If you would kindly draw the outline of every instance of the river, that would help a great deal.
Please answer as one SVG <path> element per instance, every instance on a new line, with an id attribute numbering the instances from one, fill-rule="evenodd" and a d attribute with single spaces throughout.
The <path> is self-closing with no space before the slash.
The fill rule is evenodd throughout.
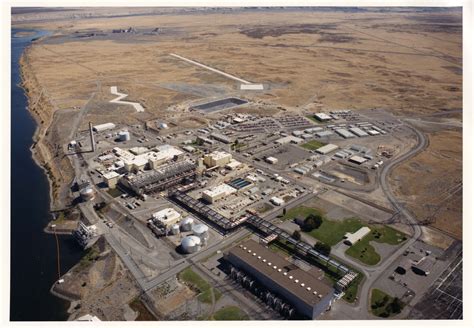
<path id="1" fill-rule="evenodd" d="M 53 321 L 66 320 L 68 303 L 50 294 L 49 290 L 58 278 L 56 241 L 54 236 L 42 232 L 51 217 L 49 210 L 49 185 L 44 171 L 34 163 L 30 149 L 36 126 L 35 122 L 27 110 L 27 99 L 23 90 L 19 85 L 21 79 L 19 61 L 22 53 L 34 38 L 48 34 L 43 31 L 33 31 L 37 34 L 26 37 L 15 37 L 16 33 L 24 30 L 12 29 L 11 48 L 11 236 L 11 252 L 10 271 L 11 275 L 10 290 L 10 321 Z M 83 252 L 70 236 L 64 236 L 59 238 L 60 248 L 61 274 L 63 274 L 81 259 Z"/>

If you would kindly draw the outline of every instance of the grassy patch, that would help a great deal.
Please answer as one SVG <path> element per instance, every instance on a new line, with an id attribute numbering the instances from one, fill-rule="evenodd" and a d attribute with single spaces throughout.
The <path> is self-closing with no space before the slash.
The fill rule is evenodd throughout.
<path id="1" fill-rule="evenodd" d="M 209 290 L 212 288 L 210 284 L 200 276 L 189 268 L 188 268 L 179 273 L 178 278 L 199 292 L 198 298 L 201 302 L 208 303 L 212 303 L 211 291 Z M 214 288 L 213 288 L 215 300 L 217 302 L 221 296 L 220 292 Z"/>
<path id="2" fill-rule="evenodd" d="M 354 302 L 357 296 L 358 289 L 360 284 L 364 278 L 364 275 L 358 271 L 358 275 L 351 283 L 347 288 L 343 297 L 343 299 L 350 303 Z"/>
<path id="3" fill-rule="evenodd" d="M 319 124 L 324 123 L 320 121 L 313 116 L 315 115 L 307 115 L 306 117 L 312 121 L 317 124 Z"/>
<path id="4" fill-rule="evenodd" d="M 235 306 L 227 306 L 215 312 L 212 318 L 215 320 L 247 320 L 249 319 L 247 314 L 246 314 L 237 307 Z"/>
<path id="5" fill-rule="evenodd" d="M 155 321 L 156 319 L 146 307 L 141 300 L 137 297 L 129 304 L 130 308 L 135 311 L 139 313 L 135 321 Z"/>
<path id="6" fill-rule="evenodd" d="M 326 144 L 315 140 L 312 140 L 306 143 L 301 145 L 301 147 L 302 147 L 309 150 L 315 150 L 325 145 Z"/>
<path id="7" fill-rule="evenodd" d="M 361 219 L 353 218 L 346 219 L 342 221 L 337 221 L 329 220 L 323 217 L 323 222 L 319 228 L 315 229 L 308 233 L 308 234 L 317 239 L 331 246 L 336 244 L 343 239 L 344 235 L 348 232 L 354 232 L 361 228 L 363 225 L 360 220 Z"/>
<path id="8" fill-rule="evenodd" d="M 99 258 L 99 252 L 98 248 L 94 245 L 86 251 L 85 255 L 82 257 L 78 265 L 78 267 L 80 270 L 84 269 L 88 267 L 95 261 Z"/>
<path id="9" fill-rule="evenodd" d="M 352 257 L 357 259 L 365 264 L 369 265 L 373 265 L 377 264 L 381 260 L 380 256 L 372 245 L 370 245 L 370 241 L 373 241 L 381 243 L 386 243 L 392 245 L 397 245 L 406 240 L 406 236 L 402 233 L 392 228 L 388 227 L 379 227 L 371 226 L 371 231 L 370 233 L 348 249 L 346 250 L 346 254 Z"/>
<path id="10" fill-rule="evenodd" d="M 405 304 L 398 300 L 399 304 L 398 310 L 394 303 L 398 302 L 395 299 L 384 292 L 378 289 L 373 289 L 371 295 L 371 310 L 373 314 L 379 317 L 389 317 L 399 313 L 403 308 Z"/>
<path id="11" fill-rule="evenodd" d="M 122 195 L 122 191 L 116 188 L 112 189 L 107 190 L 107 193 L 114 198 L 118 197 Z"/>
<path id="12" fill-rule="evenodd" d="M 321 215 L 324 214 L 320 210 L 313 208 L 302 206 L 298 206 L 300 207 L 296 207 L 289 210 L 288 209 L 286 213 L 282 218 L 282 220 L 291 220 L 295 218 L 300 218 L 305 219 L 308 215 L 313 214 L 317 214 Z"/>

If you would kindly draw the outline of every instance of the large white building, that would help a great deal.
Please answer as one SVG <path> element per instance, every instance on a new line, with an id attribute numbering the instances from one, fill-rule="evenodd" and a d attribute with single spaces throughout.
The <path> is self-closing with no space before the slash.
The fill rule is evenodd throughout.
<path id="1" fill-rule="evenodd" d="M 183 154 L 183 152 L 177 148 L 170 145 L 163 145 L 153 148 L 152 150 L 144 151 L 144 149 L 132 149 L 137 155 L 132 154 L 131 152 L 117 147 L 114 148 L 113 151 L 120 160 L 123 161 L 125 169 L 129 172 L 132 171 L 137 171 L 145 168 L 147 163 L 151 169 L 155 169 L 159 166 L 174 158 L 176 156 Z"/>
<path id="2" fill-rule="evenodd" d="M 220 199 L 236 192 L 237 190 L 234 188 L 226 184 L 222 184 L 208 190 L 203 191 L 202 196 L 203 199 L 210 203 L 214 203 L 216 201 Z"/>
<path id="3" fill-rule="evenodd" d="M 180 220 L 181 216 L 177 211 L 172 208 L 167 208 L 153 214 L 152 216 L 154 220 L 158 221 L 161 225 L 167 228 L 168 228 L 175 224 Z"/>
<path id="4" fill-rule="evenodd" d="M 364 237 L 371 231 L 370 228 L 366 227 L 361 227 L 360 229 L 353 233 L 346 233 L 344 237 L 345 239 L 344 243 L 349 245 L 353 245 L 359 241 Z"/>
<path id="5" fill-rule="evenodd" d="M 204 164 L 208 167 L 213 167 L 217 166 L 221 167 L 224 166 L 230 162 L 232 158 L 232 155 L 228 153 L 220 151 L 215 151 L 213 152 L 205 155 L 204 158 Z"/>

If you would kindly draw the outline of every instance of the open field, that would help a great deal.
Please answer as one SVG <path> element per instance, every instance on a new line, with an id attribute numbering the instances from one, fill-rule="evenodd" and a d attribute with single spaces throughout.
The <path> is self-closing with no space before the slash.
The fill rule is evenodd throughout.
<path id="1" fill-rule="evenodd" d="M 371 297 L 371 305 L 372 313 L 377 316 L 382 317 L 389 317 L 395 314 L 397 314 L 397 310 L 394 311 L 393 302 L 394 302 L 394 298 L 388 295 L 382 291 L 378 289 L 373 289 Z M 400 310 L 403 309 L 404 304 L 400 302 Z"/>
<path id="2" fill-rule="evenodd" d="M 430 143 L 427 150 L 399 166 L 392 173 L 391 180 L 398 197 L 406 202 L 407 206 L 420 221 L 424 221 L 433 227 L 440 230 L 457 239 L 462 239 L 462 136 L 462 132 L 458 130 L 433 131 L 428 135 Z"/>
<path id="3" fill-rule="evenodd" d="M 212 318 L 215 320 L 248 320 L 248 316 L 239 309 L 238 307 L 234 306 L 229 306 L 222 308 L 213 314 Z"/>
<path id="4" fill-rule="evenodd" d="M 198 290 L 201 293 L 197 296 L 199 300 L 205 303 L 212 303 L 212 297 L 211 293 L 214 293 L 215 302 L 219 299 L 221 295 L 219 291 L 211 286 L 210 284 L 189 268 L 186 269 L 179 274 L 179 278 L 186 283 Z M 211 292 L 211 287 L 213 289 Z"/>
<path id="5" fill-rule="evenodd" d="M 324 143 L 316 141 L 317 140 L 313 140 L 301 145 L 304 148 L 310 150 L 314 150 L 319 148 L 325 145 Z"/>

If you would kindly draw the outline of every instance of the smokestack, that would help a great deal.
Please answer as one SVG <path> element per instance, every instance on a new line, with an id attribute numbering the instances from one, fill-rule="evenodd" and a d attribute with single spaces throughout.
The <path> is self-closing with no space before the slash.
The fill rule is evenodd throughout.
<path id="1" fill-rule="evenodd" d="M 92 124 L 93 123 L 89 122 L 89 127 L 91 143 L 92 152 L 95 152 L 96 148 L 94 137 L 93 131 Z"/>

